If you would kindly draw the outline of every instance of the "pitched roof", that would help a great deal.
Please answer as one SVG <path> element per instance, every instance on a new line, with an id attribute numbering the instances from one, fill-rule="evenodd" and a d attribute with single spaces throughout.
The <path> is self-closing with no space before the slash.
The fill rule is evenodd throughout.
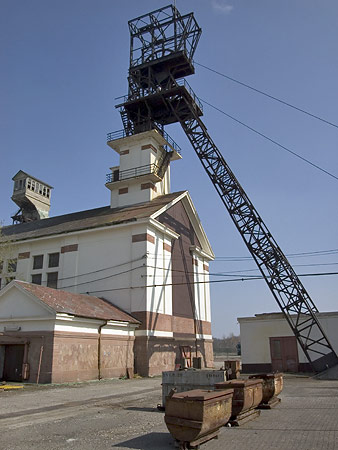
<path id="1" fill-rule="evenodd" d="M 28 177 L 34 180 L 39 182 L 44 185 L 52 189 L 54 188 L 45 182 L 29 174 L 28 173 L 21 170 L 20 170 L 13 176 L 12 180 L 15 181 L 17 178 Z"/>
<path id="2" fill-rule="evenodd" d="M 7 226 L 2 228 L 3 241 L 9 238 L 14 241 L 54 235 L 82 230 L 115 225 L 130 222 L 149 217 L 184 193 L 184 191 L 183 191 L 160 196 L 149 202 L 117 208 L 111 208 L 108 206 L 39 220 L 31 222 Z"/>
<path id="3" fill-rule="evenodd" d="M 60 290 L 58 290 L 43 286 L 29 283 L 17 280 L 13 280 L 10 285 L 15 285 L 32 295 L 44 303 L 58 313 L 64 313 L 82 317 L 98 319 L 109 320 L 139 324 L 140 322 L 132 316 L 112 304 L 106 300 L 97 297 L 84 294 L 77 294 Z"/>

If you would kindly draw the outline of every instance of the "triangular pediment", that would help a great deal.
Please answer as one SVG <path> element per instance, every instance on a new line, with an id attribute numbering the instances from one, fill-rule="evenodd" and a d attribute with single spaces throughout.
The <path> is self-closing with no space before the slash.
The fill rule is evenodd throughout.
<path id="1" fill-rule="evenodd" d="M 196 247 L 199 247 L 202 252 L 212 260 L 214 259 L 214 254 L 211 246 L 206 234 L 204 230 L 201 222 L 188 191 L 184 191 L 181 195 L 177 197 L 171 202 L 167 204 L 151 216 L 152 219 L 159 219 L 161 215 L 167 212 L 181 201 L 181 203 L 197 238 Z"/>
<path id="2" fill-rule="evenodd" d="M 0 292 L 0 320 L 11 319 L 49 318 L 55 317 L 55 311 L 48 307 L 37 298 L 21 289 L 19 285 L 15 284 L 15 282 L 12 282 Z"/>

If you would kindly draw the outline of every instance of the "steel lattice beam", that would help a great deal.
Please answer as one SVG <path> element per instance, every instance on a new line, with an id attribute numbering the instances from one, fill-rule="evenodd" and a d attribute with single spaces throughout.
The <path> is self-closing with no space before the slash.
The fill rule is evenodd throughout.
<path id="1" fill-rule="evenodd" d="M 134 134 L 154 125 L 162 127 L 168 123 L 179 122 L 183 129 L 240 234 L 305 354 L 316 372 L 338 364 L 338 358 L 317 318 L 318 310 L 290 264 L 213 141 L 201 119 L 202 111 L 199 101 L 189 86 L 178 82 L 180 78 L 194 73 L 192 57 L 197 45 L 201 31 L 192 14 L 181 16 L 175 7 L 169 6 L 145 15 L 129 22 L 131 36 L 129 80 L 129 93 L 123 105 L 119 105 L 126 134 Z M 136 40 L 142 46 L 135 49 Z"/>

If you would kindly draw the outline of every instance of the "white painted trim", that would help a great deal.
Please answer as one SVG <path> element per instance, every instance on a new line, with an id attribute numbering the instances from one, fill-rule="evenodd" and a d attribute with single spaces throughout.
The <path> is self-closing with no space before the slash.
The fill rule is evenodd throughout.
<path id="1" fill-rule="evenodd" d="M 170 237 L 170 238 L 177 239 L 181 236 L 180 235 L 164 225 L 156 220 L 151 218 L 147 219 L 148 223 L 159 231 Z"/>
<path id="2" fill-rule="evenodd" d="M 151 219 L 155 219 L 164 212 L 177 203 L 182 200 L 182 203 L 189 218 L 198 237 L 201 242 L 201 244 L 205 249 L 208 259 L 212 260 L 215 256 L 213 252 L 209 241 L 204 230 L 196 210 L 193 204 L 192 200 L 188 191 L 184 191 L 183 193 L 167 204 L 150 216 Z"/>
<path id="3" fill-rule="evenodd" d="M 115 326 L 129 328 L 136 328 L 140 325 L 136 324 L 133 324 L 133 323 L 118 321 L 110 320 L 107 322 L 107 326 Z"/>
<path id="4" fill-rule="evenodd" d="M 214 260 L 214 257 L 211 257 L 210 254 L 207 253 L 200 248 L 196 246 L 190 246 L 190 252 L 191 254 L 195 254 L 199 256 L 208 260 L 209 261 Z"/>
<path id="5" fill-rule="evenodd" d="M 55 317 L 26 317 L 20 318 L 22 317 L 18 317 L 14 318 L 2 318 L 0 319 L 0 323 L 5 322 L 15 322 L 19 321 L 22 322 L 41 321 L 49 321 L 53 322 L 55 321 Z"/>
<path id="6" fill-rule="evenodd" d="M 174 199 L 170 202 L 165 205 L 150 216 L 150 219 L 155 219 L 164 212 L 166 211 L 173 206 L 182 199 L 188 194 L 188 191 L 184 191 L 183 193 Z"/>
<path id="7" fill-rule="evenodd" d="M 152 337 L 150 336 L 159 337 L 173 337 L 173 332 L 160 331 L 152 330 L 135 330 L 135 336 L 143 336 Z"/>
<path id="8" fill-rule="evenodd" d="M 54 309 L 45 303 L 32 293 L 28 291 L 25 290 L 20 284 L 20 283 L 31 284 L 29 283 L 24 281 L 18 280 L 13 280 L 1 290 L 0 291 L 0 300 L 1 302 L 1 297 L 5 295 L 8 291 L 14 289 L 18 289 L 20 292 L 28 297 L 44 309 L 54 316 L 56 313 Z"/>
<path id="9" fill-rule="evenodd" d="M 285 317 L 282 312 L 276 312 L 274 313 L 258 314 L 253 317 L 238 317 L 237 320 L 240 323 L 250 322 L 267 321 L 286 321 Z M 316 317 L 321 318 L 338 316 L 338 312 L 334 311 L 329 311 L 331 312 L 320 312 L 316 313 Z M 292 317 L 296 318 L 298 316 L 294 314 L 291 314 L 291 318 Z M 304 317 L 306 317 L 305 314 Z"/>
<path id="10" fill-rule="evenodd" d="M 102 319 L 92 318 L 86 318 L 73 315 L 65 313 L 57 313 L 56 316 L 56 320 L 69 321 L 76 323 L 94 324 L 99 326 L 106 323 L 106 321 Z"/>
<path id="11" fill-rule="evenodd" d="M 212 335 L 202 334 L 197 334 L 196 337 L 196 339 L 203 340 L 211 340 L 213 339 Z"/>
<path id="12" fill-rule="evenodd" d="M 87 327 L 83 327 L 79 326 L 77 327 L 73 325 L 62 325 L 58 323 L 56 323 L 54 327 L 54 331 L 67 332 L 82 333 L 93 334 L 97 335 L 98 331 L 97 327 L 93 324 L 93 328 Z"/>
<path id="13" fill-rule="evenodd" d="M 126 336 L 131 337 L 129 336 L 134 336 L 134 329 L 121 330 L 119 329 L 108 329 L 105 327 L 103 327 L 101 331 L 101 334 L 107 336 L 107 335 L 116 336 Z"/>

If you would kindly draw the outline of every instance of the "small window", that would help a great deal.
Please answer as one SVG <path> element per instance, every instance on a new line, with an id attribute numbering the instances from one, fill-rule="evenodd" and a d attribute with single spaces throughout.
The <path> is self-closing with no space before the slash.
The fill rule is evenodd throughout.
<path id="1" fill-rule="evenodd" d="M 52 273 L 47 273 L 47 286 L 51 288 L 57 289 L 58 273 L 59 272 L 50 272 Z"/>
<path id="2" fill-rule="evenodd" d="M 15 191 L 19 189 L 18 186 L 18 180 L 16 180 L 14 184 L 14 189 Z"/>
<path id="3" fill-rule="evenodd" d="M 33 256 L 33 269 L 42 269 L 43 265 L 43 255 L 35 255 L 37 256 Z"/>
<path id="4" fill-rule="evenodd" d="M 32 276 L 32 283 L 34 284 L 41 285 L 42 281 L 42 274 L 35 274 L 33 275 Z"/>
<path id="5" fill-rule="evenodd" d="M 43 190 L 43 196 L 46 196 L 46 188 L 44 185 Z"/>
<path id="6" fill-rule="evenodd" d="M 27 180 L 27 188 L 30 189 L 31 189 L 31 180 L 29 177 Z"/>
<path id="7" fill-rule="evenodd" d="M 47 188 L 47 195 L 46 195 L 48 199 L 50 196 L 50 190 L 51 189 Z"/>
<path id="8" fill-rule="evenodd" d="M 7 270 L 8 268 L 8 273 L 16 272 L 17 266 L 17 259 L 12 259 L 8 261 L 8 265 Z"/>
<path id="9" fill-rule="evenodd" d="M 59 265 L 59 253 L 51 253 L 53 254 L 49 254 L 49 258 L 48 265 L 49 268 L 56 267 L 60 266 Z"/>

